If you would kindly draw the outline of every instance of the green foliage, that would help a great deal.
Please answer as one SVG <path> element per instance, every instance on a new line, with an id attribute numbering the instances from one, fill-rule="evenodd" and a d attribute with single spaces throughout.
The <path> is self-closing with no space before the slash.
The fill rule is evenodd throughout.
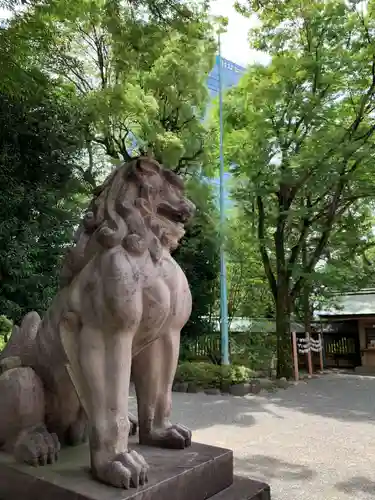
<path id="1" fill-rule="evenodd" d="M 31 308 L 42 312 L 56 291 L 57 275 L 61 255 L 71 239 L 73 229 L 88 194 L 118 161 L 152 149 L 157 159 L 181 173 L 199 166 L 205 155 L 206 132 L 202 122 L 208 97 L 206 79 L 213 63 L 215 44 L 205 2 L 167 0 L 82 2 L 43 0 L 26 2 L 28 7 L 15 14 L 7 27 L 0 30 L 0 54 L 3 66 L 0 82 L 0 123 L 2 127 L 0 173 L 2 183 L 0 229 L 0 310 L 17 321 Z M 206 327 L 206 323 L 197 319 L 200 310 L 206 313 L 215 299 L 214 284 L 217 277 L 215 231 L 211 217 L 214 212 L 210 191 L 196 179 L 190 182 L 190 187 L 201 199 L 197 216 L 188 230 L 179 260 L 192 281 L 196 318 L 192 320 L 198 332 Z M 193 269 L 194 259 L 201 264 Z"/>
<path id="2" fill-rule="evenodd" d="M 252 332 L 240 333 L 231 336 L 231 362 L 234 364 L 247 366 L 256 371 L 263 371 L 269 373 L 272 367 L 273 361 L 276 355 L 276 334 L 273 332 L 260 332 L 250 331 Z"/>
<path id="3" fill-rule="evenodd" d="M 373 32 L 375 28 L 374 1 L 369 1 L 366 10 L 357 8 L 352 4 L 334 0 L 308 3 L 291 0 L 285 2 L 249 2 L 250 9 L 257 11 L 262 24 L 250 32 L 250 42 L 253 47 L 267 52 L 273 57 L 269 66 L 252 66 L 238 86 L 228 94 L 224 107 L 226 130 L 225 152 L 228 163 L 234 163 L 233 172 L 238 177 L 235 198 L 256 228 L 258 243 L 266 276 L 275 301 L 278 343 L 278 373 L 289 377 L 291 368 L 290 345 L 290 315 L 299 296 L 319 264 L 325 259 L 324 252 L 332 237 L 339 234 L 347 218 L 357 218 L 364 201 L 373 199 L 375 186 L 372 171 L 375 148 L 374 138 L 375 60 Z"/>
<path id="4" fill-rule="evenodd" d="M 13 322 L 3 315 L 0 315 L 0 351 L 3 349 L 11 334 L 13 325 Z"/>
<path id="5" fill-rule="evenodd" d="M 160 12 L 160 16 L 146 14 L 144 2 L 74 2 L 68 0 L 57 2 L 47 2 L 29 10 L 14 21 L 10 28 L 22 38 L 32 42 L 36 49 L 44 71 L 59 75 L 58 83 L 71 85 L 77 96 L 77 101 L 86 115 L 89 123 L 86 137 L 90 143 L 99 144 L 110 158 L 127 160 L 132 156 L 152 150 L 158 160 L 179 171 L 184 171 L 186 167 L 199 166 L 204 159 L 204 144 L 206 140 L 206 132 L 202 122 L 208 98 L 206 79 L 214 61 L 215 45 L 204 2 L 186 2 L 179 5 L 175 2 L 148 2 L 150 13 Z M 168 24 L 160 22 L 161 6 L 168 3 L 169 7 Z"/>
<path id="6" fill-rule="evenodd" d="M 57 267 L 65 247 L 71 238 L 72 224 L 79 214 L 75 192 L 80 192 L 74 177 L 74 170 L 81 148 L 80 119 L 64 95 L 55 93 L 51 86 L 40 87 L 40 82 L 34 82 L 36 93 L 23 96 L 0 94 L 0 127 L 2 131 L 0 142 L 0 178 L 1 182 L 0 207 L 0 310 L 15 321 L 19 321 L 24 314 L 32 308 L 42 312 L 55 292 Z"/>
<path id="7" fill-rule="evenodd" d="M 257 240 L 253 225 L 248 220 L 241 210 L 235 209 L 229 215 L 227 227 L 226 242 L 227 269 L 228 283 L 228 311 L 230 317 L 238 316 L 251 318 L 264 317 L 274 317 L 274 305 L 261 259 Z"/>
<path id="8" fill-rule="evenodd" d="M 231 333 L 229 344 L 231 365 L 244 365 L 252 370 L 268 373 L 272 370 L 276 354 L 276 335 L 274 331 L 274 322 L 268 322 L 265 320 L 256 320 L 254 326 L 257 324 L 259 329 L 250 329 L 252 331 Z M 221 365 L 220 340 L 220 332 L 211 333 L 204 335 L 199 335 L 199 338 L 184 338 L 180 351 L 180 360 L 182 363 L 187 362 L 207 362 L 217 365 Z M 269 323 L 269 328 L 260 329 L 265 326 Z"/>
<path id="9" fill-rule="evenodd" d="M 191 317 L 182 332 L 182 339 L 191 338 L 211 332 L 215 305 L 217 300 L 219 269 L 219 247 L 217 231 L 217 220 L 218 216 L 211 187 L 198 178 L 192 178 L 187 184 L 187 190 L 188 194 L 196 206 L 196 213 L 191 223 L 187 226 L 185 235 L 180 246 L 173 255 L 186 274 L 192 294 L 193 306 Z"/>
<path id="10" fill-rule="evenodd" d="M 250 369 L 244 366 L 239 366 L 235 365 L 231 366 L 221 366 L 209 363 L 201 362 L 184 362 L 178 366 L 175 378 L 175 382 L 187 382 L 193 383 L 199 387 L 206 388 L 218 388 L 227 387 L 230 385 L 248 382 L 251 378 L 253 373 Z"/>
<path id="11" fill-rule="evenodd" d="M 341 218 L 340 223 L 334 227 L 329 241 L 325 249 L 322 253 L 321 263 L 304 279 L 310 290 L 310 315 L 312 316 L 314 309 L 323 309 L 332 304 L 332 293 L 340 293 L 351 292 L 365 288 L 371 288 L 375 286 L 375 268 L 374 263 L 371 259 L 371 252 L 375 245 L 373 226 L 372 206 L 367 203 L 363 202 L 358 210 L 350 210 Z M 296 297 L 295 311 L 301 319 L 304 313 L 300 298 Z"/>

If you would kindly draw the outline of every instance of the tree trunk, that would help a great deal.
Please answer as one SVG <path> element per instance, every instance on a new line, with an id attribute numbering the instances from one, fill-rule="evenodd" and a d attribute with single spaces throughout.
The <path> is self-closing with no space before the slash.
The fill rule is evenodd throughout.
<path id="1" fill-rule="evenodd" d="M 303 308 L 304 326 L 306 335 L 311 335 L 311 321 L 310 298 L 310 286 L 308 280 L 309 279 L 305 279 L 303 290 Z M 307 267 L 307 255 L 306 242 L 304 242 L 302 249 L 302 257 L 303 271 L 305 271 Z"/>
<path id="2" fill-rule="evenodd" d="M 261 196 L 257 196 L 258 218 L 258 231 L 259 247 L 265 271 L 274 299 L 276 307 L 276 326 L 277 348 L 277 378 L 284 377 L 289 378 L 293 375 L 292 358 L 292 348 L 290 326 L 291 304 L 291 299 L 290 280 L 286 261 L 284 240 L 287 206 L 284 196 L 280 192 L 279 202 L 280 202 L 277 226 L 274 236 L 276 261 L 277 281 L 272 270 L 265 242 L 265 215 L 264 204 Z"/>
<path id="3" fill-rule="evenodd" d="M 290 331 L 290 308 L 288 280 L 286 276 L 280 275 L 278 278 L 277 288 L 276 309 L 276 324 L 277 346 L 277 378 L 285 377 L 289 378 L 293 376 L 292 359 L 291 332 Z"/>
<path id="4" fill-rule="evenodd" d="M 285 377 L 289 378 L 293 376 L 292 357 L 292 348 L 290 326 L 291 305 L 290 296 L 290 280 L 286 261 L 285 246 L 286 202 L 282 193 L 280 191 L 279 204 L 280 202 L 277 227 L 274 235 L 276 260 L 277 278 L 276 289 L 277 287 L 276 300 L 276 324 L 277 346 L 277 378 Z"/>

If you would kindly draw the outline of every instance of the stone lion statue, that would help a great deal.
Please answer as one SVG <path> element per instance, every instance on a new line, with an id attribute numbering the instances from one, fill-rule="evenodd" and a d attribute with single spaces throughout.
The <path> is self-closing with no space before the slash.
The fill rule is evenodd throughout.
<path id="1" fill-rule="evenodd" d="M 164 447 L 183 448 L 191 444 L 191 432 L 185 426 L 170 423 L 172 385 L 179 356 L 180 331 L 190 316 L 192 304 L 188 283 L 183 272 L 170 254 L 184 234 L 184 224 L 194 213 L 194 205 L 185 198 L 183 184 L 180 178 L 150 158 L 141 157 L 118 167 L 96 192 L 75 236 L 75 243 L 66 256 L 61 273 L 61 287 L 42 321 L 36 312 L 29 313 L 14 331 L 0 359 L 0 394 L 1 402 L 0 425 L 0 445 L 3 450 L 13 453 L 17 460 L 34 465 L 45 465 L 56 460 L 61 445 L 77 445 L 89 437 L 91 472 L 96 479 L 119 488 L 137 487 L 147 481 L 148 467 L 142 456 L 128 448 L 130 424 L 128 413 L 129 384 L 131 375 L 135 385 L 138 405 L 139 440 L 141 444 Z"/>

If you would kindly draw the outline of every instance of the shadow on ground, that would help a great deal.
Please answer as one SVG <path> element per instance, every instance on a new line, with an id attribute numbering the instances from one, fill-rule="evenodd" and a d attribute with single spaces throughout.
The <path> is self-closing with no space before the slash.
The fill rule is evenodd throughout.
<path id="1" fill-rule="evenodd" d="M 335 485 L 338 490 L 346 493 L 351 495 L 355 496 L 360 493 L 369 493 L 375 496 L 375 482 L 365 477 L 359 476 L 354 477 L 347 481 L 338 483 Z"/>
<path id="2" fill-rule="evenodd" d="M 284 391 L 279 391 L 275 394 L 267 396 L 268 401 L 275 405 L 282 407 L 312 414 L 344 421 L 354 422 L 363 421 L 375 423 L 375 378 L 348 374 L 331 374 L 329 375 L 324 375 L 319 378 L 310 380 L 306 383 L 301 383 L 296 386 L 291 387 Z"/>
<path id="3" fill-rule="evenodd" d="M 214 395 L 173 393 L 173 420 L 185 424 L 193 430 L 208 428 L 214 425 L 245 427 L 253 426 L 259 419 L 270 416 L 278 420 L 285 418 L 277 412 L 278 407 L 348 422 L 360 422 L 375 423 L 375 378 L 346 374 L 329 374 L 285 389 L 281 389 L 274 393 L 263 393 L 259 396 L 235 397 L 228 395 Z M 133 394 L 130 398 L 130 411 L 136 412 L 136 401 Z"/>
<path id="4" fill-rule="evenodd" d="M 289 481 L 293 483 L 301 481 L 310 481 L 316 476 L 316 472 L 303 465 L 287 462 L 270 456 L 262 455 L 254 455 L 246 459 L 236 458 L 235 461 L 235 469 L 237 474 L 260 479 L 267 481 L 272 481 L 272 479 L 281 479 L 284 481 Z"/>
<path id="5" fill-rule="evenodd" d="M 208 428 L 213 425 L 238 426 L 248 427 L 254 425 L 260 414 L 267 414 L 279 419 L 283 418 L 263 406 L 264 400 L 261 398 L 254 398 L 248 399 L 227 395 L 213 396 L 202 394 L 190 394 L 174 393 L 173 400 L 173 421 L 180 422 L 188 426 L 193 430 Z M 132 395 L 130 398 L 130 411 L 136 413 L 136 403 L 135 399 Z"/>

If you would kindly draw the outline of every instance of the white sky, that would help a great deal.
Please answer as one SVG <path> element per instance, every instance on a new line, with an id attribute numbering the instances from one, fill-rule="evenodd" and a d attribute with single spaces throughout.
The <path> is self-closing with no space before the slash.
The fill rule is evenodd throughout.
<path id="1" fill-rule="evenodd" d="M 265 64 L 269 61 L 269 57 L 265 54 L 251 49 L 248 40 L 248 33 L 250 28 L 255 26 L 258 22 L 255 16 L 249 19 L 237 13 L 234 8 L 234 0 L 211 0 L 211 13 L 216 16 L 223 16 L 228 18 L 228 25 L 226 33 L 222 35 L 222 56 L 230 61 L 246 67 L 247 65 L 255 62 L 259 62 Z"/>

